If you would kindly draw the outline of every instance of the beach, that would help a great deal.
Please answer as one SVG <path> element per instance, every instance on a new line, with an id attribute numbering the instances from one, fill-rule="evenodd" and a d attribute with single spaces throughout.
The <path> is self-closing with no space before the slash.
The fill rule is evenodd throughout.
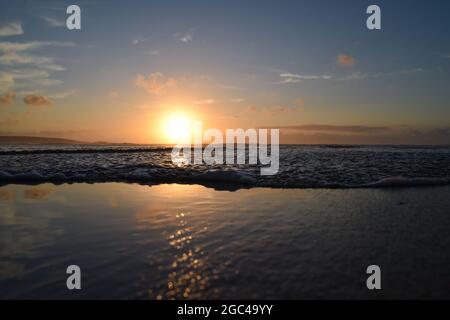
<path id="1" fill-rule="evenodd" d="M 85 183 L 43 184 L 8 184 L 0 187 L 0 298 L 75 299 L 214 299 L 413 299 L 450 298 L 450 254 L 448 248 L 450 244 L 449 186 L 340 189 L 318 188 L 293 189 L 271 188 L 245 188 L 234 191 L 222 191 L 195 184 L 162 184 L 149 186 L 132 183 Z M 73 264 L 78 265 L 82 273 L 82 290 L 69 291 L 66 287 L 66 267 Z M 366 286 L 366 267 L 374 264 L 380 266 L 382 274 L 381 290 L 369 291 Z"/>
<path id="2" fill-rule="evenodd" d="M 385 316 L 380 300 L 415 314 L 416 300 L 450 300 L 450 1 L 333 1 L 141 1 L 21 1 L 3 1 L 0 12 L 0 304 L 11 305 L 14 316 L 22 310 L 46 314 L 57 309 L 43 301 L 28 308 L 17 307 L 17 300 L 50 300 L 63 308 L 58 317 L 78 311 L 87 314 L 80 305 L 101 300 L 102 318 L 107 310 L 119 318 L 121 304 L 127 319 L 142 306 L 145 315 L 164 314 L 164 318 L 289 317 L 305 314 L 308 304 L 315 315 L 327 310 L 335 318 L 339 307 L 346 314 Z"/>

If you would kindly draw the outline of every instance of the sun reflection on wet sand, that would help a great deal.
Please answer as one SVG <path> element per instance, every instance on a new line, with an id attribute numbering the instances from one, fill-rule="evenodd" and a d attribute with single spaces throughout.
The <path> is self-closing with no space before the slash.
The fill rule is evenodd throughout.
<path id="1" fill-rule="evenodd" d="M 182 212 L 175 215 L 177 222 L 177 226 L 176 231 L 168 236 L 167 239 L 171 247 L 175 252 L 173 259 L 170 266 L 167 281 L 167 288 L 156 295 L 156 299 L 197 299 L 202 297 L 203 293 L 210 284 L 212 278 L 217 279 L 218 275 L 210 270 L 207 264 L 207 260 L 202 246 L 193 244 L 193 229 L 188 222 L 189 212 Z"/>

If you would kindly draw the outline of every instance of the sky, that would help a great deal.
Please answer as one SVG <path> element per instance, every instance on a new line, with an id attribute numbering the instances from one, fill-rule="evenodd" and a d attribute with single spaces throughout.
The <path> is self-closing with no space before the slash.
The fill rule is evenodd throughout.
<path id="1" fill-rule="evenodd" d="M 66 138 L 88 141 L 151 143 L 169 143 L 166 125 L 174 117 L 202 121 L 204 128 L 279 128 L 281 143 L 430 144 L 450 144 L 450 1 L 366 1 L 362 0 L 328 1 L 103 1 L 0 1 L 0 135 L 27 135 Z M 76 3 L 81 9 L 81 30 L 67 30 L 66 7 Z M 381 9 L 381 30 L 368 30 L 366 7 L 376 3 Z"/>

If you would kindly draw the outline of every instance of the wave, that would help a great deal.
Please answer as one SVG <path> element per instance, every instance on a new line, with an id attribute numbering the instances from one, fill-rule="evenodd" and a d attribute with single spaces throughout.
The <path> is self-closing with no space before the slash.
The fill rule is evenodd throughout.
<path id="1" fill-rule="evenodd" d="M 38 149 L 16 150 L 8 150 L 0 151 L 0 155 L 20 155 L 55 154 L 72 154 L 95 153 L 102 153 L 100 154 L 109 153 L 125 153 L 158 152 L 168 152 L 173 149 L 169 147 L 150 147 L 144 148 L 140 147 L 134 148 L 115 148 L 80 148 L 74 149 L 70 148 L 64 149 Z"/>
<path id="2" fill-rule="evenodd" d="M 81 172 L 68 174 L 59 173 L 43 174 L 33 170 L 23 173 L 13 174 L 0 171 L 0 185 L 15 183 L 24 184 L 53 183 L 57 184 L 66 183 L 84 183 L 117 182 L 137 183 L 150 185 L 155 184 L 167 183 L 198 184 L 219 189 L 234 189 L 257 187 L 280 188 L 327 188 L 340 189 L 363 188 L 389 188 L 434 186 L 450 184 L 450 177 L 441 178 L 419 177 L 388 177 L 370 183 L 358 184 L 339 183 L 331 181 L 317 181 L 302 179 L 286 181 L 275 176 L 269 178 L 260 176 L 244 170 L 226 169 L 218 169 L 201 171 L 187 170 L 176 168 L 161 168 L 157 167 L 145 168 L 137 166 L 133 168 L 123 167 L 119 171 L 116 167 L 114 171 L 85 174 Z"/>
<path id="3" fill-rule="evenodd" d="M 228 189 L 260 187 L 277 188 L 387 188 L 429 186 L 449 184 L 450 170 L 450 150 L 446 149 L 419 150 L 382 148 L 373 148 L 347 149 L 341 146 L 332 147 L 284 146 L 280 148 L 279 161 L 280 165 L 278 174 L 273 176 L 260 176 L 261 164 L 217 164 L 213 165 L 197 164 L 185 165 L 171 161 L 171 147 L 159 145 L 119 146 L 71 146 L 54 148 L 50 146 L 31 147 L 27 146 L 0 147 L 0 185 L 12 183 L 34 184 L 47 182 L 56 183 L 75 183 L 118 182 L 148 184 L 173 183 L 197 184 Z"/>

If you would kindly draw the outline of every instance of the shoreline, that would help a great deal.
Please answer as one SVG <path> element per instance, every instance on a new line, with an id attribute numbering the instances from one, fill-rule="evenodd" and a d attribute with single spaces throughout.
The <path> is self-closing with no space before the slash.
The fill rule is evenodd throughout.
<path id="1" fill-rule="evenodd" d="M 335 184 L 313 186 L 281 185 L 259 184 L 212 181 L 190 178 L 184 180 L 174 179 L 164 179 L 149 181 L 142 179 L 108 179 L 86 180 L 75 180 L 69 181 L 57 178 L 53 179 L 8 179 L 8 181 L 0 180 L 0 187 L 11 185 L 36 185 L 50 183 L 56 186 L 60 185 L 85 184 L 103 184 L 112 183 L 135 184 L 145 186 L 154 186 L 170 184 L 189 185 L 196 185 L 217 190 L 234 191 L 242 189 L 264 188 L 271 189 L 288 189 L 286 190 L 297 189 L 301 190 L 310 189 L 314 189 L 349 190 L 353 189 L 357 190 L 366 189 L 392 189 L 415 188 L 426 188 L 444 186 L 450 185 L 450 177 L 446 178 L 416 178 L 394 177 L 390 177 L 373 183 L 353 186 L 349 185 L 348 186 Z"/>

